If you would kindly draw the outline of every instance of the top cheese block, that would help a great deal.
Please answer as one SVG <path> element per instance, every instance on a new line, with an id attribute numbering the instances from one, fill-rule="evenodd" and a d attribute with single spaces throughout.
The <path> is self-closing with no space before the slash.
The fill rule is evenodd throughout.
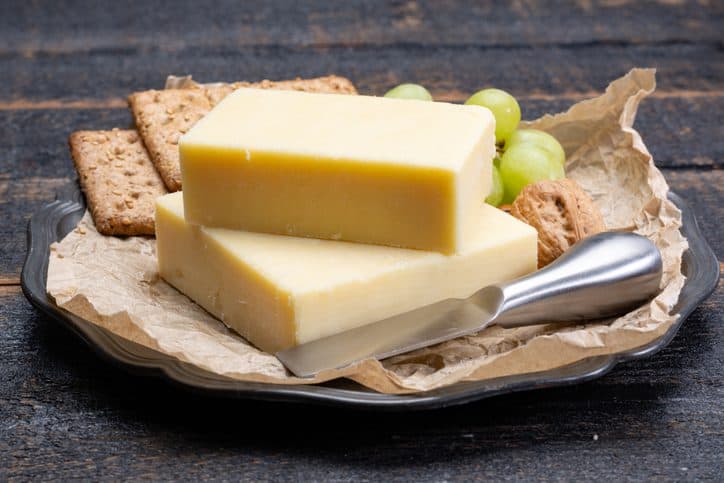
<path id="1" fill-rule="evenodd" d="M 486 108 L 434 102 L 243 88 L 229 95 L 180 139 L 179 145 L 186 220 L 193 224 L 287 235 L 349 241 L 453 253 L 461 251 L 467 232 L 477 226 L 473 219 L 491 186 L 495 120 Z"/>

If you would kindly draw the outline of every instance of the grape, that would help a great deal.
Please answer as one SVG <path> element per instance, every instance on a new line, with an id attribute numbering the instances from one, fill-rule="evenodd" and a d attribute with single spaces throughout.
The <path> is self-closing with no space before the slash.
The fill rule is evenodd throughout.
<path id="1" fill-rule="evenodd" d="M 549 152 L 555 160 L 557 160 L 563 166 L 565 166 L 565 153 L 562 147 L 555 137 L 543 131 L 532 129 L 517 129 L 511 136 L 506 143 L 506 148 L 516 145 L 526 143 L 534 144 Z"/>
<path id="2" fill-rule="evenodd" d="M 401 84 L 388 91 L 384 96 L 388 98 L 409 99 L 427 101 L 432 101 L 433 99 L 429 91 L 422 86 L 417 84 L 405 83 L 407 84 Z"/>
<path id="3" fill-rule="evenodd" d="M 500 174 L 502 178 L 504 187 L 504 203 L 512 203 L 524 187 L 531 183 L 543 180 L 551 180 L 563 178 L 565 174 L 563 166 L 546 150 L 536 145 L 528 143 L 523 143 L 510 146 L 503 154 L 500 165 Z"/>
<path id="4" fill-rule="evenodd" d="M 504 193 L 504 189 L 502 180 L 500 174 L 499 169 L 494 164 L 492 167 L 492 186 L 490 194 L 486 197 L 485 201 L 489 204 L 496 207 L 500 205 L 503 199 Z"/>
<path id="5" fill-rule="evenodd" d="M 495 134 L 496 136 L 496 143 L 501 144 L 505 142 L 516 129 L 521 118 L 521 113 L 519 105 L 513 96 L 506 92 L 498 89 L 489 88 L 479 91 L 471 96 L 465 103 L 467 105 L 477 105 L 485 107 L 491 110 L 495 118 L 496 124 Z"/>

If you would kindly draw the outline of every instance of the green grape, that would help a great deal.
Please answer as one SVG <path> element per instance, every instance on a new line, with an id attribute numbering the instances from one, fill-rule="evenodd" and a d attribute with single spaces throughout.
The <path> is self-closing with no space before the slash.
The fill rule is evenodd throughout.
<path id="1" fill-rule="evenodd" d="M 467 105 L 477 105 L 485 107 L 491 110 L 496 120 L 496 127 L 495 131 L 496 139 L 496 143 L 501 144 L 505 142 L 517 128 L 521 118 L 521 113 L 519 105 L 515 98 L 507 92 L 497 89 L 490 88 L 479 91 L 471 96 L 465 103 Z"/>
<path id="2" fill-rule="evenodd" d="M 524 187 L 531 183 L 543 180 L 551 180 L 563 178 L 565 174 L 563 166 L 546 150 L 536 145 L 525 143 L 513 145 L 505 151 L 501 159 L 500 172 L 503 182 L 505 195 L 504 203 L 512 203 Z"/>
<path id="3" fill-rule="evenodd" d="M 427 101 L 432 101 L 433 99 L 428 90 L 422 86 L 417 84 L 405 83 L 407 84 L 401 84 L 393 88 L 386 93 L 385 93 L 384 97 L 402 99 L 409 99 Z"/>
<path id="4" fill-rule="evenodd" d="M 496 207 L 500 205 L 503 199 L 504 195 L 504 189 L 503 184 L 498 167 L 494 164 L 492 167 L 492 186 L 490 194 L 486 197 L 485 201 L 489 204 Z"/>
<path id="5" fill-rule="evenodd" d="M 561 165 L 565 166 L 565 153 L 562 147 L 555 137 L 543 131 L 532 129 L 517 129 L 511 136 L 506 143 L 506 148 L 519 144 L 528 143 L 536 145 L 549 152 Z"/>

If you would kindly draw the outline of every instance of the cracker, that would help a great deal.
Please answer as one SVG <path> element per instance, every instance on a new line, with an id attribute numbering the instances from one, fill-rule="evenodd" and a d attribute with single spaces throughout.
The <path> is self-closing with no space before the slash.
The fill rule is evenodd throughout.
<path id="1" fill-rule="evenodd" d="M 164 183 L 152 163 L 137 131 L 114 129 L 110 131 L 80 131 L 72 133 L 69 139 L 70 148 L 79 179 L 97 229 L 103 235 L 151 235 L 155 234 L 154 214 L 155 198 L 167 193 Z"/>
<path id="2" fill-rule="evenodd" d="M 357 94 L 353 84 L 346 78 L 335 76 L 329 76 L 311 79 L 300 79 L 280 81 L 238 82 L 231 84 L 197 85 L 184 89 L 153 90 L 134 93 L 128 98 L 136 124 L 156 168 L 161 175 L 169 191 L 181 191 L 181 178 L 178 149 L 178 139 L 185 133 L 201 118 L 207 114 L 219 101 L 234 90 L 241 87 L 251 87 L 267 89 L 282 89 L 324 93 Z"/>

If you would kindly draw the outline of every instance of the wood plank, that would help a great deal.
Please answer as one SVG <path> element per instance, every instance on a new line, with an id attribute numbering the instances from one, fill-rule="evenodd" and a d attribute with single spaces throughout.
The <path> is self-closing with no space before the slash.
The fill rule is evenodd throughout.
<path id="1" fill-rule="evenodd" d="M 684 96 L 680 97 L 654 96 L 643 101 L 640 106 L 634 127 L 639 131 L 657 166 L 664 168 L 700 167 L 705 168 L 724 168 L 724 124 L 719 120 L 724 109 L 724 96 Z M 579 100 L 540 100 L 522 101 L 523 118 L 534 119 L 548 113 L 562 112 Z"/>
<path id="2" fill-rule="evenodd" d="M 11 297 L 15 298 L 19 296 L 22 296 L 22 292 L 21 287 L 17 284 L 10 284 L 8 285 L 4 285 L 0 286 L 0 300 L 4 299 L 8 299 Z"/>
<path id="3" fill-rule="evenodd" d="M 230 49 L 259 45 L 306 46 L 377 46 L 403 43 L 423 45 L 494 45 L 508 48 L 529 45 L 589 44 L 599 42 L 625 44 L 695 42 L 720 42 L 723 16 L 721 2 L 674 1 L 638 2 L 632 0 L 571 2 L 535 1 L 473 3 L 460 0 L 432 1 L 397 1 L 373 0 L 346 2 L 344 9 L 328 1 L 291 2 L 280 0 L 260 2 L 237 2 L 230 0 L 215 3 L 213 8 L 198 9 L 193 2 L 162 1 L 150 8 L 143 2 L 100 3 L 90 0 L 71 2 L 30 2 L 17 0 L 0 3 L 0 27 L 4 40 L 0 53 L 17 52 L 24 56 L 42 55 L 52 52 L 85 52 L 93 50 L 125 52 L 131 49 L 160 49 L 167 52 L 192 47 L 225 46 Z"/>
<path id="4" fill-rule="evenodd" d="M 5 102 L 0 102 L 0 110 L 39 110 L 62 109 L 100 109 L 123 108 L 128 106 L 128 100 L 125 98 L 118 98 L 79 100 L 16 100 Z"/>
<path id="5" fill-rule="evenodd" d="M 4 173 L 12 178 L 22 178 L 36 176 L 59 177 L 68 177 L 73 175 L 73 168 L 68 147 L 68 137 L 71 132 L 78 130 L 109 129 L 115 127 L 124 128 L 134 126 L 130 111 L 124 108 L 120 109 L 43 110 L 0 111 L 0 173 Z"/>
<path id="6" fill-rule="evenodd" d="M 427 480 L 432 475 L 444 475 L 445 480 L 464 480 L 551 474 L 563 480 L 594 479 L 604 474 L 614 479 L 652 479 L 669 474 L 684 480 L 717 479 L 722 455 L 721 354 L 724 331 L 720 312 L 724 304 L 724 285 L 688 319 L 670 346 L 649 358 L 620 365 L 602 379 L 579 385 L 504 396 L 448 410 L 421 413 L 389 414 L 203 397 L 155 380 L 132 376 L 101 360 L 71 333 L 38 313 L 24 300 L 17 287 L 0 292 L 0 378 L 0 474 L 7 479 L 205 479 L 224 474 L 224 478 L 262 480 L 280 474 L 294 480 Z"/>
<path id="7" fill-rule="evenodd" d="M 560 46 L 516 49 L 478 46 L 436 47 L 397 45 L 382 49 L 375 47 L 348 48 L 344 47 L 307 48 L 298 47 L 202 48 L 195 47 L 173 52 L 139 49 L 116 51 L 99 50 L 81 54 L 48 54 L 26 58 L 18 56 L 0 56 L 0 103 L 20 103 L 34 101 L 92 101 L 124 98 L 131 91 L 162 87 L 166 74 L 195 74 L 199 81 L 278 79 L 300 76 L 307 77 L 336 73 L 351 78 L 363 93 L 380 95 L 400 82 L 421 82 L 438 95 L 464 97 L 484 86 L 493 85 L 503 88 L 518 96 L 553 95 L 578 96 L 603 90 L 609 82 L 637 66 L 658 68 L 659 91 L 705 91 L 721 94 L 724 87 L 724 51 L 714 44 L 632 45 L 592 44 L 569 48 Z"/>
<path id="8" fill-rule="evenodd" d="M 26 251 L 26 228 L 30 216 L 45 204 L 55 199 L 58 190 L 73 181 L 68 177 L 39 177 L 11 178 L 7 175 L 0 175 L 0 214 L 5 222 L 0 225 L 0 279 L 0 286 L 18 284 Z"/>
<path id="9" fill-rule="evenodd" d="M 700 228 L 705 238 L 713 249 L 716 256 L 720 262 L 724 261 L 724 238 L 722 228 L 722 220 L 724 220 L 724 170 L 720 169 L 696 171 L 686 170 L 673 170 L 665 169 L 663 171 L 670 188 L 682 197 L 694 211 Z"/>
<path id="10" fill-rule="evenodd" d="M 98 99 L 59 100 L 58 99 L 42 100 L 20 99 L 9 101 L 0 101 L 0 111 L 31 110 L 84 109 L 110 109 L 127 107 L 128 101 L 126 97 L 110 97 L 112 98 Z M 571 101 L 576 102 L 600 95 L 602 91 L 577 92 L 572 91 L 553 94 L 537 93 L 517 95 L 516 99 L 520 102 L 533 101 Z M 649 98 L 666 99 L 715 98 L 724 96 L 724 90 L 716 90 L 702 91 L 688 90 L 673 90 L 665 91 L 659 90 L 651 94 Z M 470 93 L 457 90 L 447 91 L 433 90 L 436 101 L 462 103 L 466 100 Z"/>

